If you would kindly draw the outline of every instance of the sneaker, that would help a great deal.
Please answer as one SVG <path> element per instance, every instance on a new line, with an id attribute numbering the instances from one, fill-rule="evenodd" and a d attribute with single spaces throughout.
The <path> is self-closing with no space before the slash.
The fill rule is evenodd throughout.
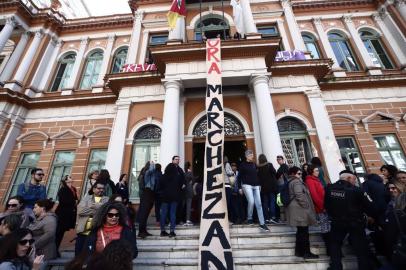
<path id="1" fill-rule="evenodd" d="M 253 220 L 247 220 L 247 224 L 250 225 L 254 225 L 254 224 Z"/>
<path id="2" fill-rule="evenodd" d="M 152 236 L 152 234 L 148 232 L 145 232 L 146 236 Z"/>
<path id="3" fill-rule="evenodd" d="M 269 225 L 270 223 L 271 225 L 271 221 L 269 220 L 265 220 L 265 224 Z"/>
<path id="4" fill-rule="evenodd" d="M 303 258 L 306 259 L 315 259 L 319 258 L 319 256 L 310 252 L 311 253 L 304 254 Z"/>
<path id="5" fill-rule="evenodd" d="M 175 232 L 171 231 L 173 232 L 170 232 L 169 237 L 176 237 L 176 236 Z"/>
<path id="6" fill-rule="evenodd" d="M 161 237 L 165 237 L 169 236 L 169 235 L 166 231 L 162 231 L 160 235 Z"/>
<path id="7" fill-rule="evenodd" d="M 139 232 L 138 235 L 139 238 L 143 239 L 147 237 L 148 236 L 146 232 Z"/>
<path id="8" fill-rule="evenodd" d="M 263 224 L 259 226 L 260 228 L 261 229 L 268 232 L 271 230 L 264 224 Z"/>
<path id="9" fill-rule="evenodd" d="M 193 226 L 193 223 L 192 222 L 188 220 L 184 225 L 187 226 Z"/>
<path id="10" fill-rule="evenodd" d="M 279 223 L 276 219 L 272 219 L 269 221 L 273 224 L 279 224 Z"/>

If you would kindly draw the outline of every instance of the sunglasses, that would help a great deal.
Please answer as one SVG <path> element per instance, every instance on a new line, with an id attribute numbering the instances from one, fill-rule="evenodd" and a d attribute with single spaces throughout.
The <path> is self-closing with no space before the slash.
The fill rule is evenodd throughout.
<path id="1" fill-rule="evenodd" d="M 119 213 L 107 213 L 107 217 L 110 218 L 115 218 L 113 217 L 119 218 Z"/>
<path id="2" fill-rule="evenodd" d="M 33 239 L 26 240 L 28 239 L 24 239 L 22 240 L 21 241 L 20 239 L 19 244 L 25 246 L 23 245 L 27 245 L 27 242 L 30 246 L 31 245 L 36 241 Z"/>
<path id="3" fill-rule="evenodd" d="M 35 174 L 39 176 L 44 176 L 46 174 L 41 173 L 43 174 Z"/>
<path id="4" fill-rule="evenodd" d="M 17 204 L 7 204 L 7 207 L 16 207 L 19 205 Z"/>
<path id="5" fill-rule="evenodd" d="M 302 173 L 297 173 L 297 175 L 302 175 Z"/>

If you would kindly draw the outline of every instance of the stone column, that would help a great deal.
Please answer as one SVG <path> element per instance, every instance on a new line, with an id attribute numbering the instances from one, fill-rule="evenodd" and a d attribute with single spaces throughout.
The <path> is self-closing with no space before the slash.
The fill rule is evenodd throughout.
<path id="1" fill-rule="evenodd" d="M 308 98 L 319 140 L 325 163 L 325 166 L 331 182 L 337 181 L 339 177 L 339 172 L 345 169 L 345 167 L 341 159 L 340 151 L 337 143 L 335 137 L 331 122 L 326 108 L 324 103 L 320 89 L 312 89 L 305 92 Z"/>
<path id="2" fill-rule="evenodd" d="M 184 128 L 184 116 L 185 108 L 184 103 L 185 105 L 185 99 L 182 94 L 181 98 L 180 96 L 179 115 L 179 151 L 178 153 L 181 159 L 181 164 L 183 164 L 187 161 L 185 155 L 185 143 L 184 139 L 185 135 Z M 191 160 L 188 161 L 192 162 Z"/>
<path id="3" fill-rule="evenodd" d="M 44 74 L 42 77 L 38 86 L 38 91 L 43 92 L 44 91 L 50 78 L 52 74 L 53 69 L 58 67 L 57 62 L 57 58 L 59 54 L 64 42 L 60 40 L 56 43 L 56 44 L 51 56 L 50 56 L 48 64 L 46 67 Z M 49 85 L 49 88 L 53 86 Z"/>
<path id="4" fill-rule="evenodd" d="M 396 37 L 396 31 L 393 31 L 393 27 L 389 28 L 387 24 L 384 20 L 390 20 L 389 15 L 384 9 L 383 12 L 373 14 L 372 16 L 375 21 L 378 25 L 382 32 L 384 37 L 388 40 L 388 44 L 392 49 L 398 60 L 401 66 L 401 68 L 405 69 L 406 67 L 406 52 L 404 48 L 405 48 L 406 44 L 404 43 L 400 46 Z"/>
<path id="5" fill-rule="evenodd" d="M 255 144 L 255 151 L 257 155 L 257 156 L 263 152 L 262 147 L 261 141 L 261 137 L 259 125 L 258 120 L 257 104 L 255 98 L 256 97 L 252 94 L 249 94 L 248 96 L 250 101 L 250 105 L 252 120 L 254 136 Z M 273 163 L 275 162 L 270 160 L 268 160 Z"/>
<path id="6" fill-rule="evenodd" d="M 135 11 L 133 27 L 131 36 L 130 43 L 127 56 L 127 61 L 125 62 L 131 64 L 136 63 L 137 54 L 139 49 L 139 45 L 141 36 L 141 32 L 142 22 L 144 11 Z"/>
<path id="7" fill-rule="evenodd" d="M 110 58 L 111 60 L 113 47 L 116 37 L 115 35 L 110 35 L 108 38 L 108 42 L 106 48 L 103 58 L 103 61 L 101 67 L 100 72 L 97 83 L 96 85 L 101 86 L 105 83 L 104 82 L 103 80 L 106 74 L 109 73 L 109 69 L 108 71 L 109 65 L 108 66 Z"/>
<path id="8" fill-rule="evenodd" d="M 282 39 L 282 43 L 285 51 L 291 51 L 291 49 L 288 38 L 287 34 L 284 27 L 284 21 L 282 19 L 278 19 L 277 22 L 277 26 Z"/>
<path id="9" fill-rule="evenodd" d="M 242 14 L 245 32 L 247 32 L 244 34 L 250 34 L 259 32 L 257 30 L 257 29 L 256 25 L 254 21 L 253 16 L 250 5 L 249 0 L 240 0 L 241 10 L 242 8 Z"/>
<path id="10" fill-rule="evenodd" d="M 368 71 L 369 75 L 380 75 L 383 73 L 382 72 L 379 67 L 376 67 L 372 61 L 371 57 L 368 52 L 362 40 L 361 39 L 359 34 L 355 27 L 355 26 L 350 15 L 344 15 L 343 18 L 345 24 L 352 38 L 355 43 L 356 47 L 360 53 L 361 54 L 361 58 Z"/>
<path id="11" fill-rule="evenodd" d="M 5 87 L 9 88 L 15 91 L 21 91 L 23 85 L 24 79 L 26 76 L 29 68 L 32 64 L 34 58 L 38 50 L 44 35 L 41 29 L 40 31 L 35 32 L 35 34 L 30 46 L 24 57 L 18 67 L 13 79 L 14 82 L 5 84 Z"/>
<path id="12" fill-rule="evenodd" d="M 260 135 L 262 147 L 262 153 L 264 153 L 269 161 L 274 162 L 276 159 L 277 155 L 283 155 L 283 151 L 276 119 L 273 105 L 271 97 L 269 90 L 269 77 L 266 75 L 254 75 L 250 82 L 252 86 L 254 94 L 257 107 Z"/>
<path id="13" fill-rule="evenodd" d="M 26 92 L 26 95 L 30 96 L 34 96 L 36 92 L 39 92 L 38 88 L 42 79 L 47 75 L 45 72 L 49 66 L 53 66 L 49 64 L 54 62 L 50 61 L 53 54 L 56 49 L 57 43 L 57 37 L 53 36 L 50 41 L 44 53 L 40 63 L 31 83 L 30 89 Z"/>
<path id="14" fill-rule="evenodd" d="M 160 163 L 164 169 L 171 161 L 173 155 L 179 155 L 179 122 L 180 100 L 180 93 L 182 85 L 179 81 L 168 81 L 164 83 L 165 89 L 165 99 L 163 115 L 162 128 L 161 142 L 160 149 Z"/>
<path id="15" fill-rule="evenodd" d="M 13 31 L 17 24 L 16 19 L 13 17 L 9 17 L 11 18 L 7 18 L 6 23 L 0 33 L 0 52 L 2 52 Z"/>
<path id="16" fill-rule="evenodd" d="M 304 43 L 303 39 L 293 12 L 292 7 L 290 0 L 281 0 L 284 13 L 292 39 L 294 45 L 294 49 L 297 50 L 303 51 L 307 51 L 306 47 Z"/>
<path id="17" fill-rule="evenodd" d="M 11 120 L 11 125 L 5 138 L 0 148 L 0 179 L 2 178 L 5 170 L 10 158 L 13 149 L 16 143 L 16 138 L 20 135 L 25 119 L 25 117 L 26 109 L 22 108 L 20 108 L 17 113 L 17 115 L 14 115 Z"/>
<path id="18" fill-rule="evenodd" d="M 176 25 L 174 29 L 170 30 L 169 33 L 168 40 L 180 40 L 184 42 L 185 42 L 185 17 L 181 16 L 180 15 L 177 19 Z"/>
<path id="19" fill-rule="evenodd" d="M 131 106 L 131 101 L 127 100 L 120 100 L 120 99 L 116 101 L 117 109 L 116 115 L 111 133 L 107 154 L 106 162 L 105 166 L 109 171 L 111 178 L 114 182 L 118 182 L 121 172 L 124 155 L 125 141 L 127 134 L 128 122 L 130 106 Z"/>
<path id="20" fill-rule="evenodd" d="M 406 1 L 404 0 L 398 0 L 395 2 L 395 6 L 401 15 L 404 21 L 406 22 Z"/>
<path id="21" fill-rule="evenodd" d="M 143 64 L 144 64 L 147 52 L 147 49 L 149 41 L 149 32 L 148 30 L 144 30 L 143 35 L 142 45 L 141 47 L 140 54 L 138 56 L 138 62 L 136 63 Z"/>
<path id="22" fill-rule="evenodd" d="M 313 23 L 319 36 L 320 40 L 327 55 L 327 57 L 332 59 L 333 61 L 333 67 L 334 75 L 337 77 L 342 77 L 347 76 L 345 72 L 339 65 L 335 55 L 331 46 L 327 35 L 325 31 L 324 30 L 322 23 L 321 18 L 313 18 Z"/>
<path id="23" fill-rule="evenodd" d="M 11 76 L 19 61 L 25 49 L 28 42 L 28 40 L 30 36 L 30 32 L 26 32 L 22 34 L 20 39 L 17 45 L 7 63 L 2 72 L 0 76 L 0 83 L 3 83 L 11 78 Z"/>

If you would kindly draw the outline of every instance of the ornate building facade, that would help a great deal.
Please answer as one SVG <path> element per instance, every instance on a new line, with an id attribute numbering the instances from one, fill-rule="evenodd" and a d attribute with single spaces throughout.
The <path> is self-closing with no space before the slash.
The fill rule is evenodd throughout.
<path id="1" fill-rule="evenodd" d="M 55 9 L 39 8 L 29 0 L 6 0 L 0 3 L 0 199 L 4 200 L 16 192 L 16 186 L 29 178 L 29 169 L 36 166 L 44 169 L 49 198 L 55 198 L 62 176 L 71 174 L 77 187 L 81 189 L 88 173 L 96 169 L 107 168 L 116 182 L 122 172 L 129 174 L 132 200 L 138 201 L 137 175 L 147 160 L 154 160 L 165 165 L 178 153 L 183 161 L 191 161 L 196 175 L 202 175 L 205 127 L 204 106 L 206 81 L 205 74 L 205 45 L 201 38 L 221 36 L 225 122 L 225 153 L 231 161 L 240 162 L 246 149 L 253 149 L 257 155 L 263 153 L 276 165 L 276 156 L 283 153 L 290 165 L 301 165 L 317 155 L 323 161 L 327 176 L 332 182 L 338 178 L 338 172 L 346 167 L 357 172 L 360 177 L 369 172 L 378 172 L 381 165 L 387 163 L 406 170 L 406 4 L 404 0 L 315 0 L 240 0 L 247 37 L 233 38 L 236 32 L 232 9 L 227 1 L 222 9 L 221 1 L 204 1 L 186 0 L 187 16 L 179 19 L 175 29 L 168 31 L 166 15 L 171 4 L 170 0 L 129 0 L 132 13 L 90 18 L 68 19 Z M 305 53 L 305 59 L 286 58 L 282 61 L 274 61 L 278 51 Z M 125 64 L 140 64 L 130 72 L 121 70 Z M 156 64 L 156 70 L 151 70 L 151 63 Z"/>

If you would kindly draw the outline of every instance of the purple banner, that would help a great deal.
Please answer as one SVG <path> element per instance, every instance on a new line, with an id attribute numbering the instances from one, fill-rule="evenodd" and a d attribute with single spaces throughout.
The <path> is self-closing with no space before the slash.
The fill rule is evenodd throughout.
<path id="1" fill-rule="evenodd" d="M 306 60 L 305 55 L 303 51 L 295 50 L 293 51 L 278 51 L 276 57 L 275 56 L 275 61 L 291 61 Z"/>

